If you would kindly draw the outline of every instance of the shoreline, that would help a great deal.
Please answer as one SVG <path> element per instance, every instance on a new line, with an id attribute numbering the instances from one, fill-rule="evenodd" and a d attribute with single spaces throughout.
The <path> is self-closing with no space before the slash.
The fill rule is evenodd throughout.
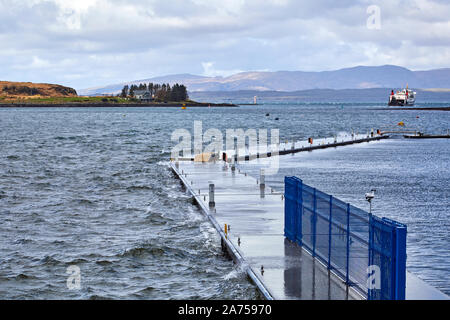
<path id="1" fill-rule="evenodd" d="M 63 108 L 80 107 L 146 107 L 164 107 L 181 108 L 183 105 L 183 103 L 111 103 L 105 102 L 107 103 L 41 103 L 0 103 L 0 108 L 18 108 L 51 107 Z M 239 107 L 235 104 L 225 103 L 185 103 L 185 108 L 194 107 L 200 107 L 204 108 L 213 107 Z"/>

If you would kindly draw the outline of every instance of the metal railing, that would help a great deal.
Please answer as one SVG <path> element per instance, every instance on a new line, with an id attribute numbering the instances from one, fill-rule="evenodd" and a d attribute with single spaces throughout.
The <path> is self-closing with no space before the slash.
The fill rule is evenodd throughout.
<path id="1" fill-rule="evenodd" d="M 375 216 L 305 184 L 298 177 L 285 177 L 285 236 L 290 240 L 296 242 L 308 251 L 325 265 L 348 285 L 352 286 L 366 298 L 372 300 L 384 299 L 401 300 L 405 298 L 406 269 L 406 226 L 395 221 Z"/>

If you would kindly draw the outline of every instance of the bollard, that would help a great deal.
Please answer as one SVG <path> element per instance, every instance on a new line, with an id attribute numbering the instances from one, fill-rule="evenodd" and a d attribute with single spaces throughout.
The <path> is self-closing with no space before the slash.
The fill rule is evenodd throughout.
<path id="1" fill-rule="evenodd" d="M 228 230 L 227 225 L 226 223 L 224 226 L 225 237 L 227 238 L 228 234 Z"/>
<path id="2" fill-rule="evenodd" d="M 260 169 L 260 185 L 261 187 L 265 187 L 265 171 L 264 169 Z"/>
<path id="3" fill-rule="evenodd" d="M 214 193 L 214 189 L 215 187 L 213 183 L 209 183 L 209 207 L 213 208 L 214 206 L 215 208 Z"/>

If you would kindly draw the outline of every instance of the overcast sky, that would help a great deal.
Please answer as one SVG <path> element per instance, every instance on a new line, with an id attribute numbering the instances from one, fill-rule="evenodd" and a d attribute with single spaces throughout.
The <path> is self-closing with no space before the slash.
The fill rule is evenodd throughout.
<path id="1" fill-rule="evenodd" d="M 362 65 L 396 64 L 415 70 L 423 70 L 450 67 L 450 0 L 444 0 L 358 0 L 310 0 L 306 1 L 272 0 L 259 1 L 233 0 L 134 0 L 0 0 L 0 80 L 44 82 L 64 84 L 78 89 L 169 74 L 188 73 L 211 76 L 226 75 L 241 71 L 263 70 L 267 71 L 290 70 L 319 71 Z"/>

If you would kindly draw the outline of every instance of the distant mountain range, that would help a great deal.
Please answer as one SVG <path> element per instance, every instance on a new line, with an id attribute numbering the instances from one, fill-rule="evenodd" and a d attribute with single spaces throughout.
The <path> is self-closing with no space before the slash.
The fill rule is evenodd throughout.
<path id="1" fill-rule="evenodd" d="M 402 67 L 391 65 L 382 66 L 360 66 L 332 71 L 314 72 L 292 71 L 262 72 L 244 72 L 225 77 L 210 77 L 187 74 L 169 75 L 92 88 L 78 90 L 80 95 L 118 94 L 125 84 L 154 83 L 166 83 L 173 84 L 178 83 L 186 85 L 190 92 L 255 90 L 260 91 L 294 91 L 316 89 L 357 89 L 380 88 L 402 88 L 408 84 L 410 88 L 450 88 L 450 68 L 421 71 L 412 71 Z"/>

